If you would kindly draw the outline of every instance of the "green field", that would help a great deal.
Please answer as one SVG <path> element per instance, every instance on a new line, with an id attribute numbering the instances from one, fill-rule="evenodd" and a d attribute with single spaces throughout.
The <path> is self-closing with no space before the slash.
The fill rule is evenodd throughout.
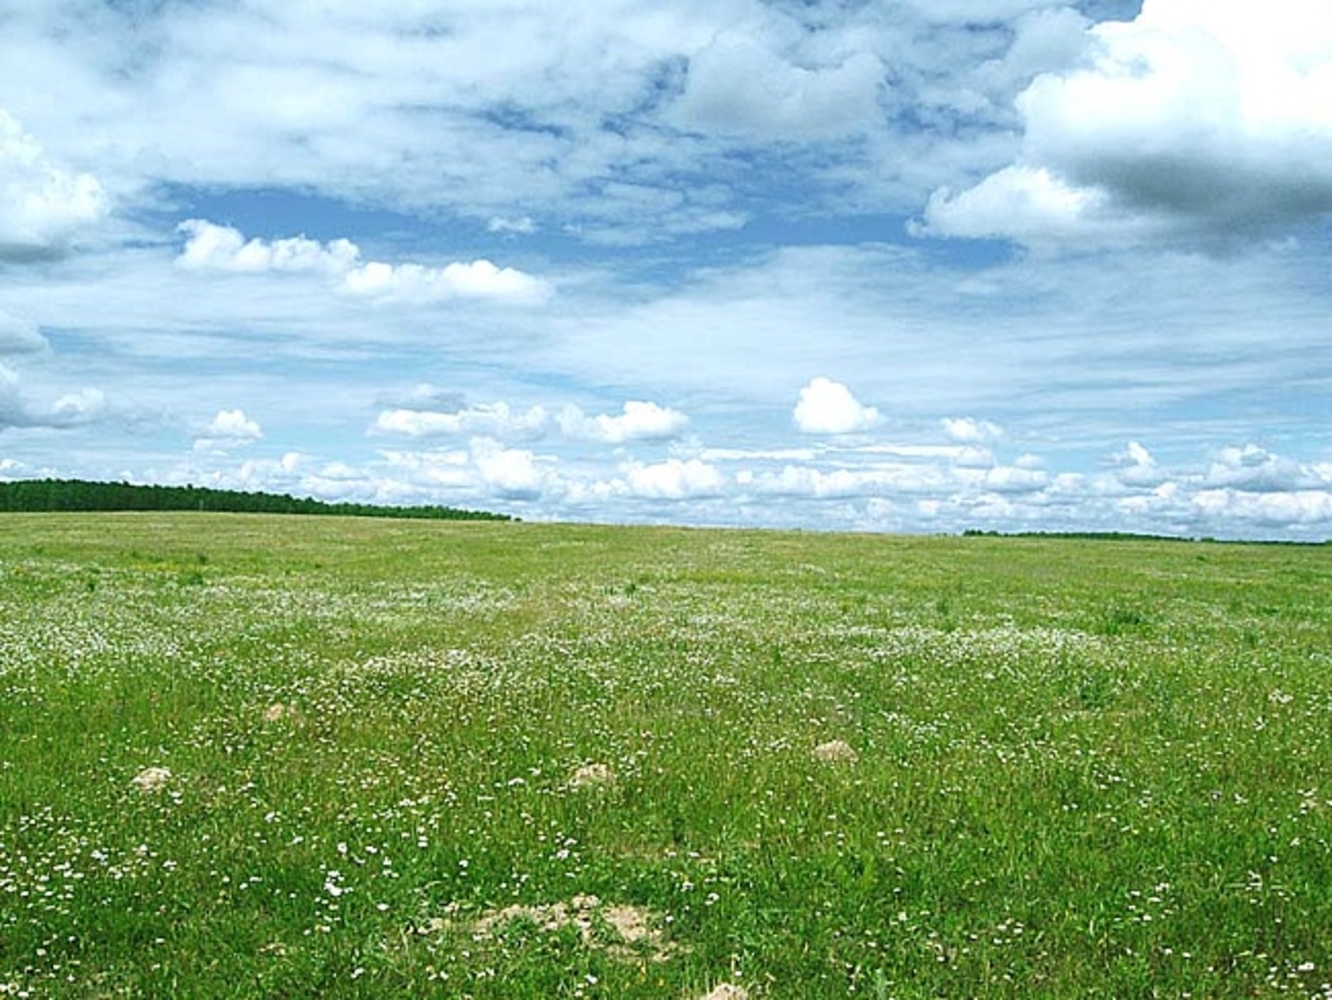
<path id="1" fill-rule="evenodd" d="M 8 515 L 0 519 L 0 996 L 42 997 L 722 997 L 1332 997 L 1332 728 L 1332 547 L 996 538 L 922 538 L 196 514 Z"/>

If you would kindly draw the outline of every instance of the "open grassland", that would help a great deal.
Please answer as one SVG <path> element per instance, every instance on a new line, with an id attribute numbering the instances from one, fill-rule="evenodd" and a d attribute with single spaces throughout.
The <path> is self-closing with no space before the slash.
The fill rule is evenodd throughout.
<path id="1" fill-rule="evenodd" d="M 1332 548 L 985 538 L 944 539 L 177 514 L 0 517 L 0 995 L 92 997 L 929 997 L 1332 997 L 1332 710 Z"/>

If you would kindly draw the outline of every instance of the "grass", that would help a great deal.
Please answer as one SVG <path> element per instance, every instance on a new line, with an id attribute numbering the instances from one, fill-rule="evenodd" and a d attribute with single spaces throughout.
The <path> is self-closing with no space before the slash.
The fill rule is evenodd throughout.
<path id="1" fill-rule="evenodd" d="M 0 997 L 701 997 L 725 981 L 756 997 L 1332 997 L 1332 548 L 1035 539 L 888 537 L 179 514 L 0 517 Z M 813 753 L 840 739 L 854 755 Z"/>

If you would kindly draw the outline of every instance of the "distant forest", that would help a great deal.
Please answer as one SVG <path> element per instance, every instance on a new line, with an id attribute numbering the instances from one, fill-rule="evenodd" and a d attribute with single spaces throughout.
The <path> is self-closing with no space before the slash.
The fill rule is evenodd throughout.
<path id="1" fill-rule="evenodd" d="M 384 506 L 356 503 L 327 503 L 312 499 L 259 492 L 246 492 L 190 486 L 139 485 L 59 479 L 0 482 L 0 512 L 200 511 L 354 516 L 418 519 L 508 521 L 515 520 L 510 515 L 440 506 Z"/>

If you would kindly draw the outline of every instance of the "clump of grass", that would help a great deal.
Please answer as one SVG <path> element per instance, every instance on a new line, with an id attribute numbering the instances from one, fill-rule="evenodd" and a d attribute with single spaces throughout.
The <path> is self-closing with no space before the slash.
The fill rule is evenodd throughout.
<path id="1" fill-rule="evenodd" d="M 1142 608 L 1123 603 L 1115 602 L 1103 610 L 1100 629 L 1104 635 L 1116 636 L 1146 625 L 1150 619 L 1148 613 Z"/>

